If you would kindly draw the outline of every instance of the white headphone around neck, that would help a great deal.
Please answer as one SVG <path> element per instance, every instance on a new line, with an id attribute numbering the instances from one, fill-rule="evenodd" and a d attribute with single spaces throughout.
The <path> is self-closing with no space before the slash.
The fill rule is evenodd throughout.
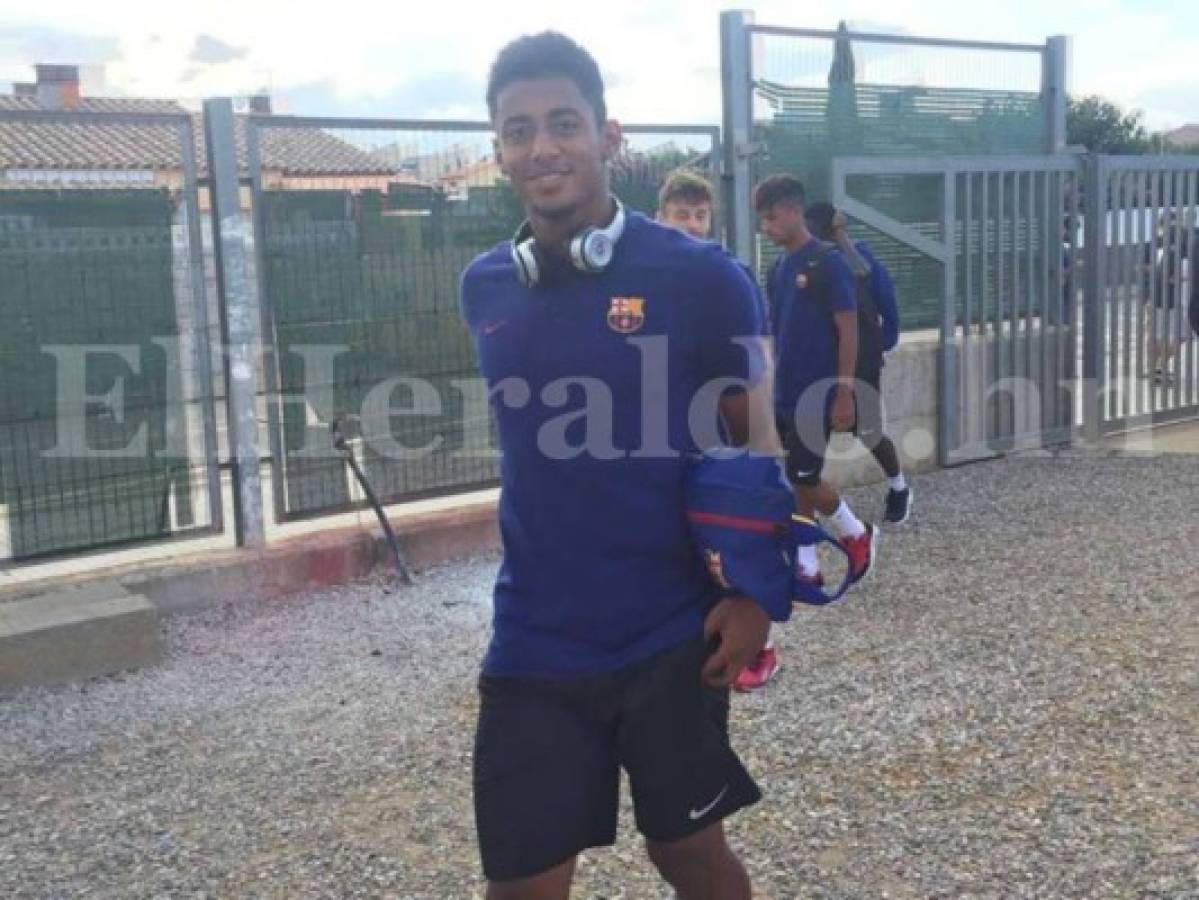
<path id="1" fill-rule="evenodd" d="M 614 197 L 615 213 L 610 223 L 602 227 L 589 226 L 573 237 L 569 245 L 569 253 L 572 264 L 579 271 L 589 273 L 602 272 L 610 263 L 625 226 L 625 210 L 620 201 Z M 545 254 L 538 248 L 529 220 L 524 220 L 512 240 L 511 252 L 520 282 L 527 287 L 537 287 L 545 267 Z"/>

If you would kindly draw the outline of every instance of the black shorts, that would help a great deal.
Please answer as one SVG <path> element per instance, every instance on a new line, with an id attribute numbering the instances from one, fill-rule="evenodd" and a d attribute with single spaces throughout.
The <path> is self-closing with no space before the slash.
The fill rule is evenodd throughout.
<path id="1" fill-rule="evenodd" d="M 760 799 L 760 792 L 728 743 L 729 691 L 709 688 L 701 680 L 701 669 L 708 650 L 699 636 L 631 667 L 599 676 L 565 679 L 532 679 L 483 676 L 479 683 L 481 698 L 474 757 L 474 796 L 477 830 L 484 872 L 489 881 L 503 881 L 533 876 L 561 864 L 587 848 L 615 843 L 621 767 L 629 776 L 637 828 L 649 839 L 665 842 L 686 838 Z"/>
<path id="2" fill-rule="evenodd" d="M 786 467 L 788 477 L 794 484 L 814 486 L 820 482 L 832 428 L 830 419 L 831 391 L 830 400 L 825 406 L 821 422 L 805 419 L 801 412 L 793 421 L 779 415 L 776 423 L 787 457 Z M 867 449 L 873 450 L 884 435 L 884 429 L 880 382 L 881 371 L 859 375 L 854 392 L 855 418 L 851 431 Z"/>

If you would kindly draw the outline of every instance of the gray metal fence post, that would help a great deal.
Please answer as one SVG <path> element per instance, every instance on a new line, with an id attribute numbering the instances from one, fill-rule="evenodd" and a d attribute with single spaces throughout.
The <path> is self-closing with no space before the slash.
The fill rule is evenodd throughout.
<path id="1" fill-rule="evenodd" d="M 200 404 L 203 423 L 206 474 L 211 523 L 214 529 L 223 530 L 223 496 L 218 455 L 219 451 L 216 423 L 210 323 L 204 271 L 204 254 L 199 203 L 194 124 L 189 121 L 180 125 L 179 132 L 184 180 L 183 199 L 186 211 L 192 298 L 194 306 L 195 326 L 196 367 L 201 384 Z"/>
<path id="2" fill-rule="evenodd" d="M 1053 36 L 1047 40 L 1043 57 L 1042 94 L 1045 106 L 1046 124 L 1046 153 L 1053 154 L 1063 152 L 1067 145 L 1067 103 L 1069 87 L 1070 53 L 1071 42 L 1069 36 Z"/>
<path id="3" fill-rule="evenodd" d="M 943 267 L 943 300 L 940 330 L 940 384 L 938 442 L 938 458 L 941 466 L 947 465 L 953 450 L 958 448 L 960 434 L 961 412 L 959 405 L 960 349 L 957 337 L 958 304 L 956 262 L 957 241 L 956 237 L 957 223 L 956 172 L 951 168 L 943 175 L 942 238 L 947 252 Z"/>
<path id="4" fill-rule="evenodd" d="M 1083 400 L 1083 436 L 1088 443 L 1098 442 L 1103 429 L 1102 395 L 1099 387 L 1104 376 L 1103 343 L 1101 339 L 1105 316 L 1106 281 L 1105 264 L 1107 189 L 1105 174 L 1106 169 L 1104 157 L 1091 153 L 1086 159 L 1084 230 L 1083 360 L 1082 384 Z"/>
<path id="5" fill-rule="evenodd" d="M 219 293 L 227 391 L 228 429 L 232 460 L 235 532 L 238 545 L 255 548 L 266 542 L 259 463 L 257 402 L 261 345 L 260 318 L 255 307 L 247 266 L 247 241 L 251 235 L 248 219 L 241 207 L 233 105 L 229 98 L 204 101 L 204 117 L 208 166 L 211 182 L 213 236 Z"/>
<path id="6" fill-rule="evenodd" d="M 737 10 L 722 12 L 720 18 L 723 118 L 723 146 L 724 162 L 722 176 L 727 246 L 747 265 L 753 265 L 753 222 L 750 204 L 751 185 L 752 125 L 750 37 L 748 29 L 755 20 L 751 11 Z"/>

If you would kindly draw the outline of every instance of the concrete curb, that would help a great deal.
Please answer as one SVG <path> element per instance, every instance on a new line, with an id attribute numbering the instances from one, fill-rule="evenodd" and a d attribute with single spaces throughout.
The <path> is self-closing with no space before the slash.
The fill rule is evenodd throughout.
<path id="1" fill-rule="evenodd" d="M 306 590 L 342 583 L 392 566 L 390 551 L 379 528 L 343 527 L 279 541 L 262 550 L 222 550 L 188 553 L 163 561 L 137 560 L 99 572 L 61 576 L 0 589 L 0 604 L 87 584 L 99 578 L 116 582 L 129 592 L 145 596 L 164 614 L 202 610 L 219 601 L 273 599 Z M 416 571 L 498 549 L 499 537 L 494 500 L 392 519 L 393 524 L 410 566 Z"/>

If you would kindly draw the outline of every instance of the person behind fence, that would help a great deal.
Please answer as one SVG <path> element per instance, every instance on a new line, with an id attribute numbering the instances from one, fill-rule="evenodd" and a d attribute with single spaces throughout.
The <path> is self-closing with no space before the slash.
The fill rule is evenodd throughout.
<path id="1" fill-rule="evenodd" d="M 707 240 L 711 238 L 714 220 L 714 191 L 709 181 L 697 173 L 682 168 L 670 173 L 659 190 L 657 220 L 677 228 L 697 240 Z M 780 665 L 778 653 L 772 638 L 768 637 L 765 645 L 752 664 L 742 669 L 733 685 L 738 692 L 749 692 L 764 687 L 778 671 Z M 763 294 L 757 290 L 761 313 L 764 337 L 769 337 L 769 320 Z M 744 267 L 748 278 L 757 286 L 756 278 L 748 267 Z"/>
<path id="2" fill-rule="evenodd" d="M 767 295 L 775 353 L 775 403 L 779 432 L 787 452 L 787 473 L 795 487 L 799 513 L 810 518 L 819 513 L 848 552 L 852 580 L 859 581 L 873 568 L 879 542 L 877 528 L 861 521 L 822 476 L 830 433 L 853 431 L 855 419 L 855 382 L 859 330 L 854 277 L 840 250 L 817 239 L 806 226 L 805 191 L 799 178 L 777 173 L 757 184 L 753 199 L 762 233 L 784 251 L 767 272 Z M 824 583 L 815 547 L 802 548 L 797 562 L 799 579 L 819 586 Z"/>
<path id="3" fill-rule="evenodd" d="M 1146 249 L 1147 258 L 1146 270 L 1151 280 L 1149 290 L 1152 299 L 1146 306 L 1151 325 L 1149 340 L 1149 356 L 1153 383 L 1159 385 L 1174 384 L 1174 377 L 1170 370 L 1171 360 L 1176 360 L 1183 341 L 1183 314 L 1178 308 L 1186 303 L 1184 296 L 1186 271 L 1191 262 L 1192 236 L 1190 228 L 1183 228 L 1176 211 L 1169 210 L 1160 214 L 1154 240 Z"/>
<path id="4" fill-rule="evenodd" d="M 899 525 L 910 517 L 914 493 L 906 481 L 894 443 L 885 432 L 881 392 L 881 375 L 885 353 L 895 348 L 899 338 L 900 324 L 893 282 L 887 269 L 874 255 L 865 241 L 853 242 L 848 233 L 846 216 L 827 203 L 815 203 L 806 209 L 806 218 L 809 229 L 818 239 L 835 244 L 844 257 L 854 275 L 858 305 L 859 327 L 856 404 L 856 433 L 859 440 L 870 452 L 888 479 L 889 488 L 884 503 L 883 521 Z"/>
<path id="5" fill-rule="evenodd" d="M 499 519 L 504 554 L 493 593 L 493 630 L 482 668 L 474 760 L 474 799 L 478 839 L 489 898 L 567 898 L 579 852 L 615 842 L 621 768 L 629 776 L 635 819 L 653 864 L 681 898 L 749 898 L 749 877 L 725 838 L 723 819 L 759 800 L 760 792 L 729 743 L 727 687 L 763 646 L 771 619 L 784 620 L 792 606 L 719 591 L 687 530 L 684 500 L 686 453 L 702 449 L 689 418 L 714 430 L 718 409 L 733 444 L 778 454 L 754 285 L 718 244 L 693 240 L 620 205 L 610 193 L 607 165 L 621 147 L 621 128 L 607 116 L 601 74 L 591 54 L 563 34 L 545 32 L 508 43 L 492 63 L 486 93 L 500 168 L 512 184 L 528 216 L 512 239 L 473 260 L 461 279 L 461 305 L 491 397 L 502 455 Z M 690 417 L 692 400 L 705 388 L 712 391 L 711 413 Z"/>

